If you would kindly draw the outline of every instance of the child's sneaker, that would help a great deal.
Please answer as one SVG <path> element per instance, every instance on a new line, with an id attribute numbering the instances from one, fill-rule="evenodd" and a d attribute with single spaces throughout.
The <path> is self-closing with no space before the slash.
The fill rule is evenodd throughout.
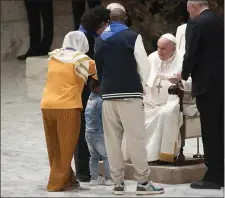
<path id="1" fill-rule="evenodd" d="M 112 186 L 113 185 L 113 181 L 110 179 L 105 179 L 104 181 L 104 185 L 107 186 Z"/>
<path id="2" fill-rule="evenodd" d="M 91 179 L 90 184 L 91 186 L 104 185 L 104 179 L 100 176 L 98 176 L 97 179 Z"/>
<path id="3" fill-rule="evenodd" d="M 136 190 L 136 195 L 149 195 L 156 194 L 160 194 L 164 193 L 164 189 L 162 188 L 155 187 L 151 182 L 148 182 L 146 185 L 138 184 Z"/>
<path id="4" fill-rule="evenodd" d="M 125 185 L 123 181 L 121 184 L 117 184 L 114 186 L 113 193 L 115 195 L 123 195 L 125 190 Z"/>

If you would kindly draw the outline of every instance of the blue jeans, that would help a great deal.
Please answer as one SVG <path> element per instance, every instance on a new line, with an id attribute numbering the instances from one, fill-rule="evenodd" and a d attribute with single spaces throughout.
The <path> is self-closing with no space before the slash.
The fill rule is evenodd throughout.
<path id="1" fill-rule="evenodd" d="M 111 179 L 110 170 L 107 156 L 106 151 L 104 137 L 102 119 L 102 100 L 101 95 L 93 92 L 90 95 L 85 111 L 86 132 L 85 135 L 86 140 L 90 154 L 89 166 L 90 172 L 92 179 L 96 179 L 99 175 L 99 167 L 98 167 L 100 159 L 103 160 L 103 164 L 105 172 L 105 178 L 107 179 Z"/>
<path id="2" fill-rule="evenodd" d="M 95 133 L 92 131 L 86 131 L 86 132 L 85 136 L 89 151 L 91 156 L 89 161 L 89 165 L 91 177 L 93 179 L 97 179 L 97 178 L 99 175 L 99 166 L 100 156 L 103 161 L 103 163 L 105 174 L 105 179 L 111 179 L 110 170 L 107 156 L 106 151 L 104 138 L 104 134 L 99 132 Z"/>
<path id="3" fill-rule="evenodd" d="M 89 97 L 85 111 L 85 123 L 86 131 L 97 133 L 97 132 L 103 134 L 103 130 L 102 115 L 102 100 L 101 95 L 97 94 L 98 93 L 91 92 L 90 96 Z"/>

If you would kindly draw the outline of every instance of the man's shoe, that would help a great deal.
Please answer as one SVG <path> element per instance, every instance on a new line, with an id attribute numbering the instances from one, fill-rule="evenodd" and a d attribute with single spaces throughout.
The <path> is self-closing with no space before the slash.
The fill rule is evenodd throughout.
<path id="1" fill-rule="evenodd" d="M 115 184 L 113 191 L 113 194 L 116 195 L 123 195 L 125 190 L 125 185 L 123 181 L 121 184 Z"/>
<path id="2" fill-rule="evenodd" d="M 17 59 L 20 60 L 25 60 L 29 57 L 41 56 L 45 56 L 49 54 L 46 52 L 28 52 L 23 55 L 18 56 Z"/>
<path id="3" fill-rule="evenodd" d="M 204 181 L 200 181 L 202 182 L 195 182 L 190 184 L 190 187 L 194 189 L 221 189 L 222 186 L 214 183 L 212 182 Z"/>
<path id="4" fill-rule="evenodd" d="M 145 185 L 143 185 L 138 183 L 136 190 L 136 195 L 147 195 L 160 194 L 164 193 L 164 189 L 162 188 L 156 187 L 150 182 L 149 182 Z"/>
<path id="5" fill-rule="evenodd" d="M 28 56 L 29 58 L 29 54 L 23 54 L 25 55 L 21 55 L 16 58 L 19 60 L 26 60 L 27 58 Z"/>

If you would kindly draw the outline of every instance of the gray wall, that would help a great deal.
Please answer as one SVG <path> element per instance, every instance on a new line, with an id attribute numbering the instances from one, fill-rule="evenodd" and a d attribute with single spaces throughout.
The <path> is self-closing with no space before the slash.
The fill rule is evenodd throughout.
<path id="1" fill-rule="evenodd" d="M 25 8 L 23 0 L 5 0 L 0 2 L 1 4 L 1 61 L 8 57 L 14 57 L 18 55 L 23 54 L 28 49 L 29 45 L 29 37 L 27 17 Z M 72 30 L 73 30 L 73 26 L 72 7 L 71 0 L 54 0 L 54 40 L 51 48 L 57 48 L 61 46 L 65 34 Z"/>

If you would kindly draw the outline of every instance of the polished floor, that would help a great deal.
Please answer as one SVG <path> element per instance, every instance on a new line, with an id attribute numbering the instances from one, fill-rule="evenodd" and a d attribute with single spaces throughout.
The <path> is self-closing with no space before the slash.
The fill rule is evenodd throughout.
<path id="1" fill-rule="evenodd" d="M 34 78 L 31 84 L 26 78 L 26 70 L 25 63 L 14 60 L 11 60 L 1 63 L 1 197 L 87 197 L 91 197 L 112 196 L 111 187 L 91 187 L 87 184 L 83 184 L 81 189 L 69 192 L 53 193 L 49 193 L 46 191 L 46 187 L 49 171 L 47 154 L 39 104 L 40 102 L 40 86 L 43 86 L 41 81 Z M 185 184 L 181 185 L 162 185 L 165 189 L 165 194 L 159 196 L 164 197 L 219 197 L 223 197 L 223 190 L 194 190 L 189 188 L 189 184 Z M 126 181 L 127 185 L 127 192 L 124 196 L 134 196 L 136 185 L 136 181 Z M 190 150 L 196 151 L 196 139 L 193 144 L 191 141 L 187 144 Z"/>

